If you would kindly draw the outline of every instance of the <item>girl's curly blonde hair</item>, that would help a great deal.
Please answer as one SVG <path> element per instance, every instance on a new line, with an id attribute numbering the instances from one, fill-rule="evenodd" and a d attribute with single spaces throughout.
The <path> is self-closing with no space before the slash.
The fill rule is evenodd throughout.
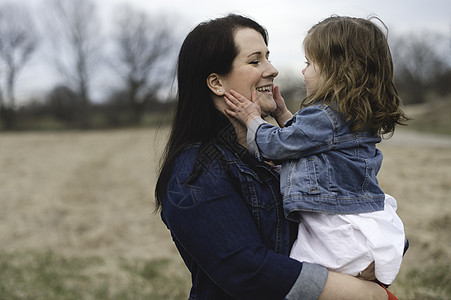
<path id="1" fill-rule="evenodd" d="M 369 130 L 380 135 L 387 134 L 392 135 L 396 124 L 402 124 L 409 119 L 401 109 L 401 101 L 394 83 L 394 72 L 392 59 L 386 35 L 372 20 L 378 20 L 388 32 L 386 25 L 377 16 L 366 19 L 341 16 L 332 16 L 315 25 L 309 30 L 304 42 L 305 55 L 319 67 L 319 76 L 316 90 L 302 102 L 302 107 L 318 102 L 325 103 L 336 109 L 347 121 L 353 131 L 364 131 Z"/>

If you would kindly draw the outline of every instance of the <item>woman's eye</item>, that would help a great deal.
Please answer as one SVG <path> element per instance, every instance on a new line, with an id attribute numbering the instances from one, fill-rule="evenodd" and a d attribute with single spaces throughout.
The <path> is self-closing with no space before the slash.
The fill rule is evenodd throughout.
<path id="1" fill-rule="evenodd" d="M 253 60 L 255 61 L 251 61 L 250 64 L 258 64 L 261 62 L 258 60 Z"/>

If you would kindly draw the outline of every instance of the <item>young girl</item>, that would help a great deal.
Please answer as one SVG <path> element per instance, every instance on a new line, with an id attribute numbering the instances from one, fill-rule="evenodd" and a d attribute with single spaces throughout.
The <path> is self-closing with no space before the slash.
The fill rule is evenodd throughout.
<path id="1" fill-rule="evenodd" d="M 396 213 L 397 202 L 381 190 L 376 177 L 382 162 L 382 154 L 376 147 L 384 134 L 392 135 L 396 125 L 408 120 L 400 108 L 401 102 L 393 81 L 393 65 L 387 39 L 382 30 L 369 19 L 334 16 L 322 21 L 309 30 L 304 42 L 307 65 L 302 71 L 306 85 L 307 96 L 298 112 L 293 116 L 287 108 L 277 86 L 266 89 L 258 89 L 253 92 L 252 99 L 259 93 L 272 93 L 278 107 L 273 116 L 281 127 L 274 126 L 262 120 L 258 105 L 233 91 L 226 94 L 225 100 L 230 109 L 225 111 L 248 126 L 247 141 L 249 151 L 261 159 L 281 161 L 281 188 L 286 218 L 299 222 L 298 236 L 289 256 L 299 260 L 316 263 L 342 273 L 357 275 L 374 261 L 376 279 L 387 286 L 392 283 L 400 268 L 405 242 L 404 226 Z"/>

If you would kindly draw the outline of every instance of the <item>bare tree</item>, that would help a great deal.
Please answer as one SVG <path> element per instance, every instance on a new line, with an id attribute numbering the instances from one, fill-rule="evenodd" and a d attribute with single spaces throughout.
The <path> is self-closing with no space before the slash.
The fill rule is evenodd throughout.
<path id="1" fill-rule="evenodd" d="M 439 34 L 431 32 L 426 33 L 413 33 L 402 36 L 396 37 L 391 43 L 395 68 L 395 73 L 398 86 L 401 92 L 404 93 L 404 101 L 407 103 L 417 103 L 426 101 L 426 95 L 430 92 L 438 92 L 437 79 L 442 77 L 442 75 L 449 71 L 448 59 L 444 53 L 443 48 L 445 39 Z"/>
<path id="2" fill-rule="evenodd" d="M 14 111 L 16 107 L 15 88 L 18 74 L 22 70 L 33 54 L 38 44 L 38 36 L 34 24 L 28 11 L 25 7 L 18 4 L 3 4 L 0 8 L 0 60 L 2 64 L 2 69 L 5 75 L 6 91 L 5 97 L 0 92 L 0 110 L 3 123 L 8 130 L 14 127 Z"/>
<path id="3" fill-rule="evenodd" d="M 50 37 L 54 53 L 53 57 L 57 71 L 65 78 L 65 83 L 75 91 L 80 99 L 80 114 L 82 125 L 86 126 L 89 121 L 90 91 L 90 86 L 92 82 L 93 73 L 99 65 L 101 55 L 102 41 L 99 33 L 100 23 L 94 3 L 90 0 L 47 0 L 50 10 L 47 29 Z"/>
<path id="4" fill-rule="evenodd" d="M 132 121 L 136 123 L 140 123 L 145 106 L 148 102 L 155 98 L 158 91 L 162 86 L 164 82 L 170 81 L 170 72 L 163 69 L 167 67 L 169 59 L 175 44 L 169 26 L 165 21 L 163 17 L 156 17 L 152 19 L 150 15 L 127 6 L 120 6 L 117 13 L 114 39 L 115 51 L 113 67 L 124 82 L 127 92 L 127 97 L 132 113 Z M 169 73 L 169 77 L 164 75 Z"/>

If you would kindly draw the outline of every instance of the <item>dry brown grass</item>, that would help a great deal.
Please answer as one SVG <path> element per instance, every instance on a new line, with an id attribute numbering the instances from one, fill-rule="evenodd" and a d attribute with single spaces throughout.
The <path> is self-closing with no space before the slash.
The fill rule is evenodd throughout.
<path id="1" fill-rule="evenodd" d="M 11 251 L 23 248 L 45 248 L 66 253 L 109 256 L 133 256 L 149 258 L 174 254 L 174 250 L 166 232 L 158 217 L 153 214 L 153 191 L 155 180 L 157 149 L 153 131 L 135 130 L 135 131 L 51 133 L 0 134 L 0 154 L 1 210 L 4 215 L 1 219 L 2 250 Z"/>
<path id="2" fill-rule="evenodd" d="M 384 156 L 383 165 L 378 177 L 383 190 L 396 197 L 398 204 L 398 213 L 404 222 L 406 234 L 411 244 L 403 262 L 400 272 L 391 289 L 402 299 L 449 299 L 451 282 L 451 204 L 450 200 L 451 188 L 451 139 L 442 136 L 424 135 L 416 132 L 400 131 L 390 140 L 383 142 L 381 146 Z M 434 278 L 434 274 L 443 274 L 447 277 L 438 278 L 442 281 L 436 283 L 440 285 L 439 291 L 447 289 L 448 294 L 438 292 L 433 282 L 427 283 L 428 277 Z M 419 282 L 415 281 L 413 277 L 420 276 Z M 425 274 L 419 275 L 420 271 Z"/>
<path id="3" fill-rule="evenodd" d="M 157 215 L 153 214 L 153 195 L 158 159 L 168 130 L 156 131 L 151 129 L 97 132 L 35 133 L 0 134 L 0 253 L 13 253 L 26 250 L 51 251 L 65 256 L 88 257 L 102 257 L 107 263 L 92 272 L 107 274 L 118 272 L 117 259 L 150 259 L 166 258 L 173 261 L 177 273 L 188 276 L 173 245 L 168 232 Z M 418 269 L 431 270 L 441 265 L 449 269 L 451 265 L 451 206 L 449 199 L 451 188 L 451 139 L 428 137 L 400 130 L 391 140 L 382 143 L 381 148 L 384 153 L 384 163 L 379 177 L 382 188 L 398 200 L 398 212 L 404 222 L 411 247 L 406 256 L 399 276 L 391 288 L 400 299 L 414 299 L 419 295 L 438 293 L 429 291 L 427 286 L 413 292 L 409 283 L 409 276 Z M 440 299 L 440 295 L 433 294 L 430 299 Z"/>

